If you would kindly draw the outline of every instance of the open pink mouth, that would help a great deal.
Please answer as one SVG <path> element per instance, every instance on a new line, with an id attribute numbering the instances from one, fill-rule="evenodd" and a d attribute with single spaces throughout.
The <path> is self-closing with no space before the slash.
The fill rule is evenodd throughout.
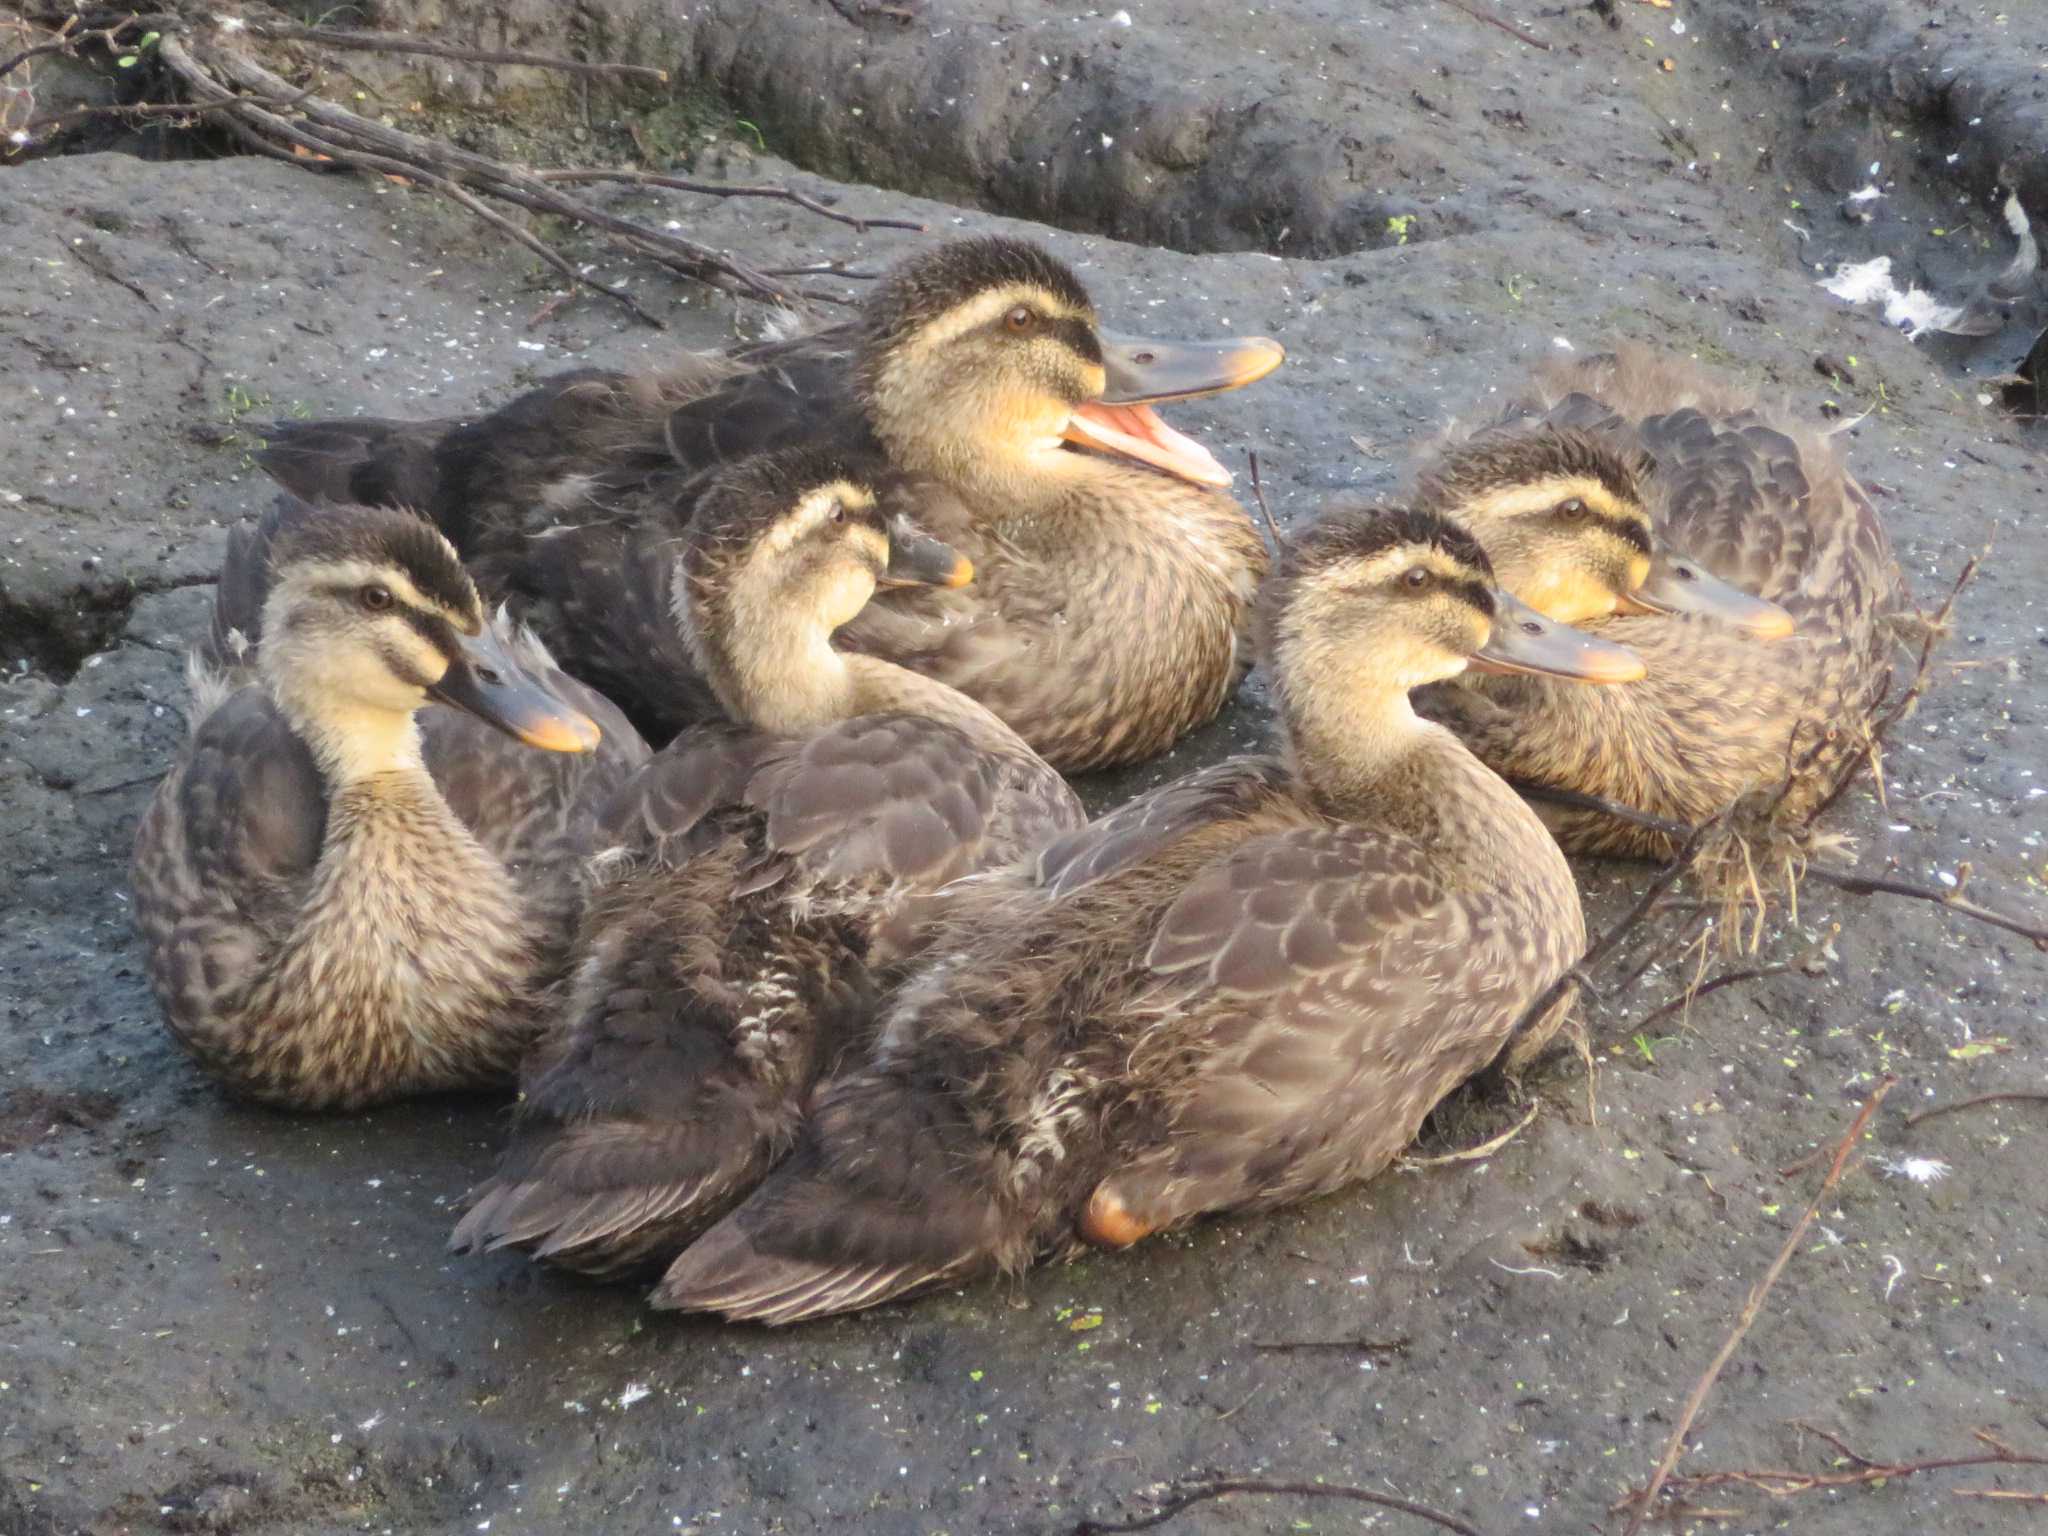
<path id="1" fill-rule="evenodd" d="M 1093 402 L 1077 407 L 1063 434 L 1067 441 L 1136 460 L 1196 484 L 1225 489 L 1232 484 L 1232 475 L 1205 446 L 1167 425 L 1148 405 L 1111 405 Z"/>

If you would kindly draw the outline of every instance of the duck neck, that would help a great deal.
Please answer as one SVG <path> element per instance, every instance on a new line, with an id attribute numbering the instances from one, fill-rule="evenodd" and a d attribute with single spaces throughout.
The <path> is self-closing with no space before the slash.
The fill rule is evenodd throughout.
<path id="1" fill-rule="evenodd" d="M 326 696 L 288 676 L 271 678 L 271 694 L 296 734 L 305 742 L 330 789 L 339 792 L 390 776 L 426 777 L 417 722 L 413 712 Z"/>
<path id="2" fill-rule="evenodd" d="M 989 709 L 948 685 L 886 660 L 857 653 L 843 656 L 849 677 L 852 715 L 903 713 L 939 720 L 956 727 L 983 751 L 1028 756 L 1034 755 L 1020 736 Z"/>
<path id="3" fill-rule="evenodd" d="M 1410 835 L 1426 846 L 1435 864 L 1459 881 L 1493 885 L 1529 865 L 1531 845 L 1547 851 L 1555 868 L 1544 871 L 1570 888 L 1569 872 L 1549 835 L 1529 807 L 1449 731 L 1416 715 L 1404 690 L 1291 700 L 1282 708 L 1290 763 L 1317 807 L 1335 819 L 1387 828 Z"/>
<path id="4" fill-rule="evenodd" d="M 813 730 L 858 712 L 847 656 L 833 646 L 830 631 L 809 616 L 768 606 L 746 619 L 747 643 L 735 646 L 728 637 L 699 634 L 694 637 L 700 664 L 715 695 L 731 717 L 767 731 L 792 733 Z"/>

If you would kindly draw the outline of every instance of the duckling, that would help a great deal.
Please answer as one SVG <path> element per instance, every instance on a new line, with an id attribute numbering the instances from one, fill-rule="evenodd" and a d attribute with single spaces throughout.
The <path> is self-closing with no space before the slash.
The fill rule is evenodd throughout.
<path id="1" fill-rule="evenodd" d="M 1261 644 L 1282 729 L 1283 757 L 1235 759 L 1166 786 L 1047 846 L 1035 860 L 967 884 L 927 954 L 886 1006 L 868 1058 L 820 1092 L 795 1152 L 758 1190 L 675 1260 L 655 1292 L 655 1304 L 781 1324 L 854 1309 L 1093 1244 L 1117 1248 L 1205 1213 L 1267 1208 L 1328 1192 L 1384 1169 L 1443 1095 L 1498 1057 L 1525 1063 L 1562 1022 L 1554 1007 L 1516 1036 L 1516 1021 L 1583 949 L 1580 903 L 1566 861 L 1527 806 L 1446 731 L 1415 716 L 1408 692 L 1478 665 L 1626 682 L 1642 670 L 1626 651 L 1549 623 L 1499 591 L 1478 543 L 1433 513 L 1401 509 L 1332 514 L 1291 546 L 1261 600 Z"/>
<path id="2" fill-rule="evenodd" d="M 832 452 L 802 448 L 728 469 L 696 505 L 680 547 L 681 628 L 729 720 L 687 729 L 614 796 L 562 1040 L 548 1046 L 529 1082 L 510 1149 L 450 1239 L 456 1249 L 519 1246 L 557 1265 L 606 1276 L 671 1257 L 761 1179 L 791 1144 L 809 1089 L 865 1027 L 883 978 L 917 947 L 924 901 L 951 881 L 1021 858 L 1086 819 L 1066 783 L 989 710 L 940 683 L 891 663 L 831 645 L 880 585 L 961 586 L 972 570 L 951 548 L 885 517 L 858 468 Z"/>
<path id="3" fill-rule="evenodd" d="M 980 576 L 970 588 L 886 591 L 844 630 L 841 645 L 929 674 L 992 709 L 1053 765 L 1069 772 L 1145 759 L 1216 714 L 1248 667 L 1247 614 L 1267 556 L 1244 510 L 1223 491 L 1231 477 L 1204 448 L 1167 426 L 1146 404 L 1239 388 L 1277 367 L 1284 353 L 1268 339 L 1166 344 L 1104 331 L 1086 289 L 1068 268 L 1035 245 L 995 237 L 958 241 L 915 255 L 882 280 L 855 320 L 807 335 L 690 361 L 661 376 L 567 373 L 477 422 L 279 422 L 261 459 L 271 473 L 300 494 L 401 502 L 427 509 L 487 577 L 534 602 L 533 618 L 570 670 L 608 692 L 658 741 L 708 714 L 710 695 L 670 627 L 667 566 L 644 509 L 711 470 L 773 445 L 813 442 L 879 453 L 893 473 L 878 489 L 890 505 L 970 559 Z"/>
<path id="4" fill-rule="evenodd" d="M 1422 496 L 1480 537 L 1508 588 L 1551 617 L 1575 624 L 1600 618 L 1596 631 L 1643 656 L 1649 678 L 1627 690 L 1574 689 L 1537 678 L 1465 678 L 1423 694 L 1418 707 L 1455 730 L 1489 766 L 1540 796 L 1547 789 L 1595 796 L 1677 823 L 1698 825 L 1751 789 L 1791 784 L 1772 812 L 1777 825 L 1798 825 L 1829 793 L 1849 760 L 1866 749 L 1866 723 L 1888 686 L 1888 617 L 1904 599 L 1904 582 L 1883 527 L 1833 437 L 1771 411 L 1695 369 L 1635 349 L 1550 369 L 1504 422 L 1449 450 L 1422 478 Z M 1571 524 L 1611 526 L 1619 539 L 1653 527 L 1663 572 L 1613 603 L 1614 583 L 1556 556 L 1556 540 Z M 1544 803 L 1540 813 L 1568 852 L 1662 858 L 1674 852 L 1670 836 L 1596 810 Z"/>
<path id="5" fill-rule="evenodd" d="M 409 1094 L 508 1085 L 538 1026 L 540 998 L 565 961 L 597 800 L 649 755 L 614 707 L 553 669 L 537 641 L 491 624 L 451 545 L 424 520 L 389 508 L 315 508 L 286 496 L 254 527 L 232 533 L 216 599 L 213 640 L 192 662 L 192 734 L 142 819 L 132 864 L 137 916 L 153 988 L 171 1032 L 208 1072 L 241 1097 L 298 1110 L 353 1109 Z M 455 707 L 417 715 L 429 699 Z"/>

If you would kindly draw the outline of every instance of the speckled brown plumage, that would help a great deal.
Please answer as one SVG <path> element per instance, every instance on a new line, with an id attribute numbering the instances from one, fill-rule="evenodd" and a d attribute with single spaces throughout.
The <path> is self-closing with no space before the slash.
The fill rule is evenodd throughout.
<path id="1" fill-rule="evenodd" d="M 1054 402 L 1087 398 L 1075 379 L 1102 368 L 1088 297 L 1072 273 L 1041 250 L 1013 240 L 955 241 L 909 260 L 878 287 L 858 318 L 826 330 L 684 362 L 663 375 L 569 373 L 476 421 L 276 423 L 262 460 L 267 470 L 301 495 L 397 502 L 427 510 L 472 561 L 487 588 L 513 593 L 566 668 L 616 698 L 654 741 L 710 714 L 710 699 L 667 621 L 673 535 L 709 473 L 753 453 L 802 441 L 872 456 L 889 471 L 880 494 L 972 560 L 980 577 L 963 591 L 886 591 L 841 634 L 841 645 L 924 672 L 984 703 L 1057 767 L 1071 772 L 1150 757 L 1217 713 L 1250 664 L 1243 631 L 1267 555 L 1244 511 L 1228 496 L 1131 462 L 1084 451 L 1048 452 L 1027 472 L 994 448 L 1039 430 L 1006 418 L 1009 387 Z M 980 297 L 1016 285 L 1042 294 L 1072 335 L 1071 369 L 1015 368 L 998 347 L 919 351 L 928 328 Z M 924 408 L 925 398 L 956 403 L 954 413 Z"/>
<path id="2" fill-rule="evenodd" d="M 921 902 L 951 880 L 1015 860 L 1083 819 L 1078 803 L 1055 772 L 985 708 L 922 676 L 873 658 L 818 653 L 833 618 L 769 630 L 761 614 L 806 614 L 861 552 L 859 524 L 881 549 L 888 520 L 858 489 L 845 498 L 844 521 L 814 527 L 772 564 L 756 548 L 786 542 L 776 523 L 816 485 L 850 472 L 828 456 L 801 453 L 787 474 L 740 465 L 740 494 L 708 493 L 680 561 L 699 666 L 740 721 L 780 713 L 781 726 L 715 722 L 686 730 L 613 798 L 604 815 L 605 844 L 561 1035 L 536 1059 L 509 1150 L 453 1236 L 456 1247 L 524 1247 L 545 1261 L 606 1275 L 670 1257 L 766 1175 L 791 1144 L 810 1088 L 866 1026 L 883 978 L 921 943 Z M 883 566 L 867 566 L 864 595 Z M 815 668 L 824 679 L 784 675 Z"/>
<path id="3" fill-rule="evenodd" d="M 1511 779 L 1598 795 L 1665 818 L 1696 825 L 1753 787 L 1775 787 L 1793 763 L 1804 765 L 1777 814 L 1788 824 L 1806 816 L 1864 742 L 1864 729 L 1889 676 L 1887 618 L 1905 603 L 1905 582 L 1871 501 L 1846 468 L 1839 439 L 1767 409 L 1687 364 L 1665 361 L 1637 349 L 1552 369 L 1482 442 L 1523 441 L 1555 428 L 1590 437 L 1624 463 L 1649 456 L 1641 481 L 1659 540 L 1693 557 L 1715 574 L 1790 611 L 1798 623 L 1792 637 L 1768 641 L 1705 618 L 1668 615 L 1620 616 L 1600 622 L 1596 631 L 1637 651 L 1650 671 L 1645 681 L 1622 689 L 1589 689 L 1528 677 L 1467 677 L 1424 693 L 1418 707 L 1454 728 L 1484 761 Z M 1664 858 L 1672 851 L 1667 837 L 1595 812 L 1539 805 L 1546 822 L 1569 851 Z"/>
<path id="4" fill-rule="evenodd" d="M 587 851 L 599 797 L 648 754 L 619 713 L 546 665 L 545 653 L 515 642 L 513 654 L 597 719 L 606 733 L 598 753 L 571 757 L 522 748 L 470 716 L 435 707 L 401 733 L 403 765 L 337 783 L 258 670 L 266 600 L 279 579 L 309 570 L 394 570 L 458 619 L 481 626 L 483 610 L 446 541 L 409 514 L 366 508 L 313 509 L 285 498 L 256 526 L 232 534 L 216 605 L 213 643 L 195 663 L 195 718 L 191 740 L 152 802 L 139 831 L 132 874 L 152 983 L 171 1031 L 206 1069 L 239 1095 L 299 1109 L 347 1109 L 406 1094 L 507 1084 L 536 1029 L 541 996 L 563 969 L 576 906 L 576 868 Z"/>
<path id="5" fill-rule="evenodd" d="M 1095 1242 L 1119 1244 L 1211 1211 L 1269 1207 L 1334 1189 L 1385 1167 L 1444 1093 L 1504 1052 L 1521 1061 L 1555 1032 L 1555 1011 L 1511 1042 L 1517 1016 L 1578 953 L 1584 937 L 1576 892 L 1562 856 L 1527 807 L 1446 732 L 1413 717 L 1405 690 L 1462 666 L 1487 631 L 1452 588 L 1485 577 L 1485 560 L 1469 537 L 1428 514 L 1336 515 L 1298 540 L 1265 595 L 1266 641 L 1289 755 L 1235 760 L 1164 787 L 957 893 L 925 961 L 893 996 L 865 1062 L 823 1088 L 790 1161 L 670 1267 L 655 1303 L 779 1323 L 857 1308 Z M 1447 575 L 1420 596 L 1400 581 L 1412 563 Z"/>

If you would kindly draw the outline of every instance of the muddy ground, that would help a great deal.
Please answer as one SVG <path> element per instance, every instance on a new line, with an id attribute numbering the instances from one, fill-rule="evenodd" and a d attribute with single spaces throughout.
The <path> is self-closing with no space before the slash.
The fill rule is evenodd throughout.
<path id="1" fill-rule="evenodd" d="M 1199 1471 L 1357 1484 L 1426 1501 L 1490 1532 L 1616 1530 L 1608 1505 L 1649 1472 L 1692 1385 L 1820 1177 L 1806 1155 L 1838 1138 L 1878 1074 L 1902 1079 L 1701 1420 L 1685 1470 L 1832 1465 L 1803 1419 L 1887 1460 L 1968 1454 L 1974 1427 L 2048 1455 L 2042 1106 L 1996 1104 L 1906 1127 L 1907 1112 L 1995 1090 L 2048 1088 L 2048 956 L 1923 904 L 1808 895 L 1765 958 L 1815 961 L 1636 1030 L 1677 983 L 1663 971 L 1589 1010 L 1598 1079 L 1567 1058 L 1535 1076 L 1541 1118 L 1490 1160 L 1402 1174 L 1289 1215 L 1206 1226 L 1139 1251 L 782 1335 L 648 1315 L 634 1296 L 441 1252 L 456 1200 L 489 1167 L 504 1107 L 448 1101 L 347 1118 L 293 1119 L 227 1104 L 168 1043 L 145 989 L 124 890 L 132 828 L 182 732 L 181 652 L 203 623 L 224 526 L 266 499 L 246 456 L 271 415 L 462 410 L 575 360 L 628 365 L 759 325 L 760 312 L 589 253 L 673 322 L 662 335 L 587 297 L 534 320 L 555 290 L 524 258 L 407 191 L 253 160 L 155 162 L 112 152 L 0 169 L 0 915 L 0 1531 L 1051 1532 L 1148 1508 L 1144 1491 Z M 1340 491 L 1390 488 L 1411 445 L 1547 356 L 1630 337 L 1698 355 L 1814 411 L 1866 412 L 1853 446 L 1920 591 L 1935 595 L 1996 532 L 1927 702 L 1888 752 L 1889 806 L 1860 790 L 1837 813 L 1864 866 L 1932 882 L 1968 863 L 1971 894 L 2043 916 L 2048 665 L 2041 439 L 1989 379 L 2026 351 L 2027 312 L 1990 338 L 1910 340 L 1816 288 L 1817 268 L 1891 252 L 1898 271 L 1962 292 L 2012 251 L 1995 203 L 2007 184 L 2048 195 L 2048 23 L 1974 2 L 1741 3 L 1494 8 L 1548 50 L 1431 0 L 1244 6 L 1159 0 L 1088 12 L 1026 0 L 930 5 L 915 23 L 830 5 L 717 3 L 666 18 L 706 174 L 784 176 L 851 211 L 924 217 L 937 235 L 1038 218 L 1120 327 L 1273 333 L 1293 358 L 1256 391 L 1176 412 L 1234 463 L 1256 449 L 1283 522 Z M 2034 1529 L 2042 1511 L 1957 1490 L 2048 1490 L 2048 1466 L 1951 1471 L 1775 1502 L 1739 1485 L 1702 1494 L 1693 1529 L 1959 1533 Z M 624 198 L 746 257 L 887 261 L 922 237 L 845 229 L 772 205 Z M 1410 1517 L 1341 1502 L 1241 1499 L 1180 1514 L 1181 1531 L 1422 1530 Z M 1259 738 L 1257 689 L 1223 723 L 1132 780 L 1147 783 Z M 1465 1098 L 1439 1118 L 1434 1150 L 1480 1140 L 1516 1113 L 1499 1099 Z M 1625 906 L 1645 870 L 1587 867 L 1595 923 Z M 822 183 L 763 149 L 897 189 Z M 1952 1166 L 1931 1185 L 1885 1171 L 1908 1154 Z M 603 99 L 585 129 L 602 148 L 624 135 Z M 1407 1339 L 1396 1352 L 1272 1346 Z"/>

